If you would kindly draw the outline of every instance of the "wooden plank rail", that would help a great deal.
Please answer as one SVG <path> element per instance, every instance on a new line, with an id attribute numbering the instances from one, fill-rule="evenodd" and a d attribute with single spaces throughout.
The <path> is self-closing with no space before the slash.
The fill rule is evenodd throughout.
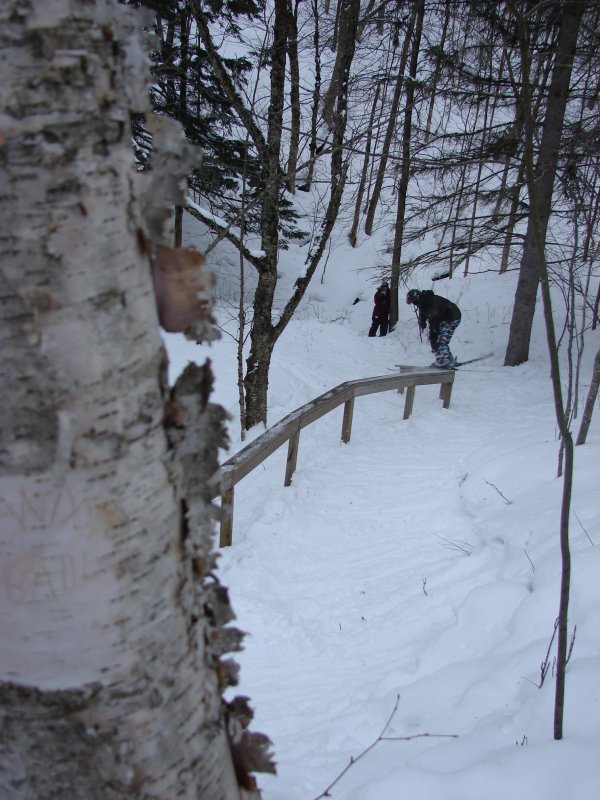
<path id="1" fill-rule="evenodd" d="M 288 447 L 284 485 L 289 487 L 296 467 L 301 430 L 344 403 L 341 438 L 344 443 L 350 443 L 355 398 L 394 389 L 402 394 L 406 390 L 403 419 L 408 419 L 412 411 L 416 387 L 420 385 L 440 384 L 439 396 L 443 403 L 443 408 L 449 407 L 455 374 L 453 370 L 442 370 L 435 368 L 422 368 L 400 365 L 398 373 L 345 382 L 330 390 L 290 413 L 222 464 L 220 485 L 221 509 L 220 547 L 232 545 L 234 496 L 234 486 L 286 442 Z"/>

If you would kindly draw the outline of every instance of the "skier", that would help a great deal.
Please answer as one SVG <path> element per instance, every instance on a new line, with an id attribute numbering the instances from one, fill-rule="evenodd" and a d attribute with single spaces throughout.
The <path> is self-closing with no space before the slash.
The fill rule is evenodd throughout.
<path id="1" fill-rule="evenodd" d="M 388 330 L 390 307 L 390 292 L 388 284 L 385 280 L 377 290 L 374 296 L 374 307 L 372 315 L 372 323 L 369 332 L 369 337 L 374 337 L 380 328 L 380 336 L 385 336 Z"/>
<path id="2" fill-rule="evenodd" d="M 416 289 L 412 289 L 407 293 L 406 302 L 415 306 L 418 310 L 418 323 L 422 331 L 429 322 L 429 338 L 432 350 L 436 358 L 436 362 L 432 366 L 448 369 L 454 369 L 456 362 L 449 349 L 449 342 L 454 332 L 460 323 L 461 319 L 461 313 L 458 307 L 452 302 L 435 294 L 430 290 L 421 291 Z"/>

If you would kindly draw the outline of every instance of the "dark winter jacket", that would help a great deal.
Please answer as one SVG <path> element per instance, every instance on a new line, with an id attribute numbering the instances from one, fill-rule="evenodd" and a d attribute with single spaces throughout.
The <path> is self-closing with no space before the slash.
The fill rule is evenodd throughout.
<path id="1" fill-rule="evenodd" d="M 390 309 L 390 291 L 388 287 L 380 287 L 376 292 L 374 296 L 374 307 L 372 317 L 372 319 L 377 319 L 388 316 Z"/>
<path id="2" fill-rule="evenodd" d="M 419 301 L 417 304 L 419 325 L 423 331 L 429 322 L 429 337 L 432 347 L 435 347 L 439 330 L 440 323 L 445 322 L 453 322 L 461 319 L 461 313 L 458 307 L 452 302 L 445 298 L 436 295 L 430 290 L 425 290 L 420 293 Z"/>

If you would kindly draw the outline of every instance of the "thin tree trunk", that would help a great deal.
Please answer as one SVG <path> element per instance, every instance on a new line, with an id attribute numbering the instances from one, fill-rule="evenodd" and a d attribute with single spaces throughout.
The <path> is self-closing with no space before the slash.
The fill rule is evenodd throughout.
<path id="1" fill-rule="evenodd" d="M 552 77 L 547 104 L 536 170 L 536 188 L 539 199 L 539 220 L 533 221 L 530 214 L 523 250 L 505 359 L 505 366 L 515 366 L 528 360 L 530 339 L 539 281 L 541 253 L 533 236 L 533 224 L 541 225 L 541 246 L 545 247 L 546 233 L 552 207 L 552 198 L 571 75 L 573 58 L 575 54 L 580 23 L 586 3 L 573 0 L 564 5 Z"/>
<path id="2" fill-rule="evenodd" d="M 378 7 L 377 16 L 377 31 L 380 36 L 382 36 L 384 32 L 385 16 L 385 11 L 386 3 L 382 2 Z"/>
<path id="3" fill-rule="evenodd" d="M 487 64 L 487 77 L 490 84 L 497 77 L 494 100 L 492 104 L 489 92 L 485 94 L 483 121 L 483 128 L 480 147 L 481 153 L 478 164 L 474 190 L 471 217 L 467 243 L 464 270 L 464 276 L 468 274 L 475 230 L 477 223 L 477 214 L 482 174 L 484 163 L 484 153 L 490 130 L 493 125 L 494 118 L 500 91 L 500 84 L 504 76 L 504 51 L 501 59 L 497 76 L 494 75 L 493 48 L 489 48 L 489 60 Z M 479 112 L 477 103 L 477 118 L 479 118 Z"/>
<path id="4" fill-rule="evenodd" d="M 338 38 L 340 26 L 340 11 L 344 0 L 337 0 L 336 7 L 336 12 L 334 24 L 334 28 L 331 43 L 330 48 L 332 52 L 336 52 L 338 48 Z"/>
<path id="5" fill-rule="evenodd" d="M 600 286 L 599 284 L 594 304 L 592 320 L 592 330 L 595 330 L 597 326 L 600 321 Z"/>
<path id="6" fill-rule="evenodd" d="M 352 247 L 355 247 L 357 242 L 357 235 L 365 190 L 370 159 L 373 130 L 373 126 L 380 94 L 381 85 L 377 84 L 370 116 L 363 163 L 359 184 L 356 197 L 355 207 L 352 225 L 349 234 L 349 240 Z"/>
<path id="7" fill-rule="evenodd" d="M 181 51 L 180 56 L 181 69 L 179 73 L 178 100 L 178 110 L 176 118 L 181 121 L 186 118 L 188 111 L 188 76 L 187 65 L 189 58 L 190 16 L 189 10 L 182 10 L 180 13 L 180 47 Z M 183 208 L 180 206 L 175 206 L 174 247 L 181 247 L 183 239 Z"/>
<path id="8" fill-rule="evenodd" d="M 175 32 L 175 19 L 173 18 L 167 21 L 167 32 L 166 39 L 164 43 L 164 50 L 163 61 L 166 63 L 173 63 L 173 55 Z M 166 104 L 167 108 L 175 110 L 177 104 L 175 84 L 175 75 L 173 69 L 167 75 L 165 86 L 166 96 Z"/>
<path id="9" fill-rule="evenodd" d="M 224 229 L 190 206 L 190 213 L 197 216 L 220 237 L 227 239 L 244 252 L 245 261 L 253 265 L 257 272 L 257 282 L 253 302 L 253 318 L 249 332 L 250 346 L 244 379 L 245 415 L 242 424 L 246 430 L 267 422 L 269 370 L 273 349 L 289 318 L 284 312 L 275 326 L 272 317 L 277 275 L 280 223 L 280 200 L 285 178 L 280 161 L 285 83 L 288 0 L 275 0 L 271 26 L 272 38 L 270 64 L 270 100 L 267 122 L 268 133 L 265 140 L 253 109 L 247 107 L 234 85 L 212 39 L 207 20 L 198 4 L 194 5 L 193 11 L 207 56 L 215 76 L 255 146 L 260 165 L 257 205 L 260 209 L 261 256 L 243 246 L 238 234 L 229 227 Z M 338 212 L 345 181 L 346 170 L 342 158 L 351 57 L 344 55 L 339 63 L 338 95 L 332 118 L 331 184 L 330 197 L 324 216 L 319 218 L 319 228 L 314 239 L 314 251 L 309 254 L 306 273 L 296 283 L 285 309 L 296 308 L 318 264 L 314 258 L 322 256 Z M 359 0 L 341 0 L 346 12 L 342 14 L 340 36 L 351 20 L 358 17 Z M 354 54 L 355 36 L 344 35 L 350 56 Z M 346 50 L 340 46 L 340 53 Z"/>
<path id="10" fill-rule="evenodd" d="M 425 7 L 425 0 L 417 0 L 415 7 L 415 17 L 414 36 L 409 74 L 407 85 L 402 142 L 402 159 L 398 191 L 397 209 L 391 269 L 391 293 L 390 328 L 393 329 L 397 322 L 399 314 L 398 303 L 398 292 L 402 246 L 404 230 L 404 219 L 410 174 L 411 162 L 411 137 L 415 87 Z"/>
<path id="11" fill-rule="evenodd" d="M 360 5 L 359 0 L 338 0 L 339 30 L 339 40 L 337 44 L 336 57 L 329 86 L 323 98 L 322 116 L 331 133 L 339 123 L 339 111 L 338 107 L 340 99 L 347 96 L 347 90 L 344 85 L 349 81 L 349 67 L 354 56 L 356 41 L 356 35 Z"/>
<path id="12" fill-rule="evenodd" d="M 600 349 L 595 355 L 592 378 L 585 404 L 579 431 L 577 436 L 576 445 L 581 445 L 585 443 L 589 429 L 600 384 Z"/>
<path id="13" fill-rule="evenodd" d="M 387 104 L 388 98 L 389 82 L 386 80 L 377 84 L 383 86 L 381 94 L 380 107 L 382 110 L 374 135 L 374 142 L 372 140 L 371 153 L 375 154 L 380 150 L 380 146 L 383 128 L 381 120 L 383 116 L 383 110 Z M 368 179 L 364 201 L 364 207 L 362 213 L 366 214 L 368 210 L 373 189 L 375 177 L 377 172 L 377 163 L 376 159 L 373 155 L 370 159 L 370 165 L 368 169 Z M 389 73 L 389 63 L 386 62 L 384 74 Z"/>
<path id="14" fill-rule="evenodd" d="M 311 115 L 311 129 L 309 147 L 309 164 L 306 178 L 303 184 L 300 188 L 304 191 L 309 191 L 312 185 L 317 150 L 318 146 L 317 133 L 319 114 L 319 108 L 321 88 L 320 38 L 319 13 L 317 0 L 312 0 L 312 7 L 314 26 L 313 38 L 314 56 L 314 69 L 315 73 Z"/>
<path id="15" fill-rule="evenodd" d="M 525 173 L 525 161 L 523 156 L 516 178 L 515 185 L 511 187 L 512 198 L 508 216 L 501 259 L 499 273 L 505 273 L 508 269 L 511 248 L 514 236 L 514 230 L 518 220 L 518 212 L 520 201 L 521 190 Z"/>
<path id="16" fill-rule="evenodd" d="M 245 266 L 244 257 L 245 235 L 245 219 L 246 203 L 249 136 L 246 135 L 244 154 L 242 177 L 241 207 L 240 220 L 240 240 L 241 246 L 239 250 L 240 280 L 240 289 L 238 311 L 237 366 L 238 399 L 240 414 L 240 435 L 241 441 L 245 441 L 246 430 L 244 426 L 245 412 L 244 375 L 243 354 L 246 331 L 245 288 Z"/>
<path id="17" fill-rule="evenodd" d="M 174 230 L 173 241 L 175 247 L 181 247 L 183 238 L 183 208 L 179 205 L 174 208 Z"/>
<path id="18" fill-rule="evenodd" d="M 425 130 L 425 144 L 429 141 L 437 90 L 437 86 L 441 72 L 442 55 L 443 55 L 451 12 L 450 2 L 446 1 L 444 9 L 444 19 L 436 61 L 431 83 L 432 88 Z"/>
<path id="19" fill-rule="evenodd" d="M 269 163 L 269 148 L 260 128 L 254 119 L 251 112 L 246 108 L 243 99 L 238 92 L 221 59 L 212 39 L 208 22 L 199 3 L 194 3 L 191 8 L 202 44 L 206 50 L 208 60 L 221 87 L 250 136 L 260 158 L 263 163 Z"/>
<path id="20" fill-rule="evenodd" d="M 391 103 L 387 127 L 374 186 L 370 199 L 365 224 L 365 232 L 368 236 L 372 235 L 374 219 L 382 188 L 394 133 L 396 129 L 396 122 L 401 94 L 404 83 L 405 71 L 410 51 L 410 43 L 414 29 L 417 11 L 417 1 L 414 6 L 405 36 L 396 79 L 394 93 Z"/>
<path id="21" fill-rule="evenodd" d="M 286 304 L 278 321 L 274 327 L 275 340 L 281 335 L 303 296 L 324 254 L 338 216 L 345 185 L 348 167 L 348 162 L 343 160 L 343 145 L 346 132 L 350 70 L 355 51 L 356 33 L 359 18 L 360 0 L 340 0 L 344 5 L 343 13 L 344 29 L 340 35 L 340 49 L 343 41 L 343 52 L 339 61 L 338 83 L 336 89 L 337 96 L 333 104 L 333 116 L 331 120 L 333 127 L 331 162 L 330 195 L 319 233 L 315 239 L 306 260 L 306 269 L 304 275 L 296 280 L 293 293 Z"/>
<path id="22" fill-rule="evenodd" d="M 540 195 L 541 185 L 538 171 L 534 165 L 533 149 L 535 132 L 532 111 L 530 80 L 530 57 L 526 22 L 520 12 L 515 8 L 523 68 L 525 151 L 525 158 L 530 209 L 530 230 L 532 243 L 538 255 L 536 262 L 541 290 L 554 400 L 556 419 L 564 448 L 565 464 L 560 520 L 561 579 L 558 620 L 558 637 L 554 716 L 554 738 L 559 741 L 563 736 L 566 667 L 568 640 L 568 612 L 570 596 L 571 561 L 569 537 L 569 522 L 573 477 L 574 448 L 563 401 L 559 359 L 552 310 L 548 269 L 545 256 L 546 208 L 546 198 Z M 576 31 L 583 9 L 580 8 L 572 21 Z"/>
<path id="23" fill-rule="evenodd" d="M 343 145 L 347 122 L 350 70 L 355 53 L 356 37 L 360 11 L 360 0 L 340 0 L 341 11 L 343 18 L 340 24 L 340 39 L 336 61 L 335 72 L 336 85 L 333 80 L 330 89 L 335 96 L 335 101 L 333 105 L 334 112 L 331 116 L 331 123 L 330 128 L 333 134 L 331 161 L 331 192 L 335 195 L 338 184 L 343 180 Z"/>
<path id="24" fill-rule="evenodd" d="M 275 289 L 277 282 L 277 267 L 279 243 L 279 195 L 281 183 L 280 159 L 285 83 L 285 64 L 287 48 L 288 16 L 287 0 L 275 0 L 274 9 L 273 40 L 271 48 L 270 99 L 268 115 L 267 159 L 263 165 L 262 173 L 261 234 L 261 248 L 265 254 L 262 267 L 259 272 L 253 303 L 254 311 L 250 334 L 250 347 L 244 381 L 246 399 L 245 408 L 245 428 L 248 430 L 258 424 L 266 424 L 267 417 L 268 376 L 275 339 L 272 321 L 272 312 Z"/>
<path id="25" fill-rule="evenodd" d="M 499 273 L 505 273 L 508 269 L 511 248 L 513 243 L 515 227 L 520 217 L 519 211 L 520 199 L 525 177 L 525 163 L 524 156 L 522 154 L 514 184 L 510 189 L 511 201 L 505 234 Z M 552 66 L 548 60 L 545 64 L 538 63 L 535 79 L 535 85 L 537 89 L 537 98 L 534 105 L 533 118 L 537 120 Z M 522 89 L 517 88 L 517 83 L 514 79 L 510 56 L 507 56 L 507 66 L 510 77 L 515 90 L 517 108 L 513 125 L 514 138 L 520 139 L 523 126 L 523 106 Z M 495 213 L 499 213 L 499 205 L 505 192 L 505 186 L 510 164 L 510 156 L 507 156 L 506 164 Z"/>
<path id="26" fill-rule="evenodd" d="M 570 428 L 572 420 L 577 416 L 577 371 L 575 367 L 573 356 L 573 347 L 577 346 L 578 358 L 582 353 L 577 333 L 575 290 L 575 268 L 579 246 L 577 221 L 575 217 L 574 224 L 574 240 L 568 266 L 567 285 L 565 290 L 566 300 L 565 306 L 566 314 L 564 330 L 557 342 L 557 351 L 561 346 L 562 338 L 566 333 L 567 339 L 567 364 L 566 401 L 564 405 L 564 412 L 567 423 Z M 558 463 L 557 477 L 561 477 L 563 468 L 564 443 L 561 439 Z"/>
<path id="27" fill-rule="evenodd" d="M 287 45 L 290 69 L 290 99 L 291 119 L 290 142 L 288 154 L 287 175 L 287 187 L 290 192 L 295 192 L 297 163 L 299 144 L 301 119 L 300 102 L 300 74 L 298 56 L 298 32 L 297 28 L 298 0 L 293 8 L 290 0 L 288 0 L 288 13 L 287 17 L 288 27 Z"/>
<path id="28" fill-rule="evenodd" d="M 461 238 L 456 234 L 462 217 L 461 216 L 463 209 L 463 196 L 465 188 L 467 167 L 466 165 L 462 167 L 459 185 L 459 189 L 457 195 L 456 212 L 453 219 L 451 241 L 449 251 L 449 260 L 448 271 L 450 279 L 453 275 L 455 266 L 454 261 L 454 257 L 457 239 Z"/>

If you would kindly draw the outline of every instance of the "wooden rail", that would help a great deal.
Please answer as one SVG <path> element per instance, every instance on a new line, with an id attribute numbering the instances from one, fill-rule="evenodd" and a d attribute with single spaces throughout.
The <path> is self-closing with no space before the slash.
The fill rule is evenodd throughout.
<path id="1" fill-rule="evenodd" d="M 394 389 L 401 393 L 406 389 L 403 419 L 408 419 L 412 411 L 416 386 L 423 385 L 440 384 L 439 396 L 443 403 L 443 408 L 449 408 L 455 371 L 405 366 L 399 366 L 399 373 L 345 382 L 330 390 L 290 413 L 221 465 L 221 511 L 220 546 L 230 546 L 232 542 L 234 494 L 234 486 L 287 441 L 288 447 L 284 486 L 290 486 L 296 466 L 301 430 L 343 403 L 344 407 L 341 436 L 342 441 L 347 444 L 350 440 L 355 398 Z"/>

